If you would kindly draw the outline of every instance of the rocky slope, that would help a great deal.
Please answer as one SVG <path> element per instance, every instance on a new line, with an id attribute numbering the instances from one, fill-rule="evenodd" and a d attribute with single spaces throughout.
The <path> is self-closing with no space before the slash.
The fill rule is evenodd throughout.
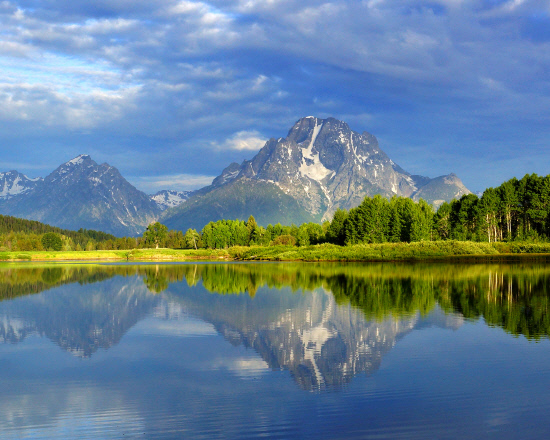
<path id="1" fill-rule="evenodd" d="M 379 194 L 386 197 L 397 196 L 411 197 L 416 200 L 421 197 L 430 203 L 438 204 L 470 192 L 454 174 L 433 179 L 409 174 L 396 164 L 381 150 L 375 137 L 367 132 L 360 134 L 351 130 L 346 123 L 333 118 L 321 119 L 310 116 L 299 120 L 291 129 L 286 138 L 270 139 L 252 160 L 230 164 L 210 186 L 198 191 L 184 204 L 166 211 L 162 219 L 169 227 L 183 229 L 190 227 L 200 228 L 209 221 L 225 218 L 246 218 L 253 214 L 261 224 L 328 220 L 338 208 L 350 209 L 360 204 L 364 197 Z"/>

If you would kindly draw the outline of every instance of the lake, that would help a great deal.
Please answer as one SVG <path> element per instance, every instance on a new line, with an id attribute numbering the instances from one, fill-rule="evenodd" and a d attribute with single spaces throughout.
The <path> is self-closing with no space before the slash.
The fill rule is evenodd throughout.
<path id="1" fill-rule="evenodd" d="M 252 439 L 256 438 L 359 439 L 543 439 L 550 435 L 550 266 L 543 262 L 527 261 L 507 264 L 376 264 L 298 263 L 212 264 L 0 264 L 0 438 L 5 439 L 176 439 Z"/>

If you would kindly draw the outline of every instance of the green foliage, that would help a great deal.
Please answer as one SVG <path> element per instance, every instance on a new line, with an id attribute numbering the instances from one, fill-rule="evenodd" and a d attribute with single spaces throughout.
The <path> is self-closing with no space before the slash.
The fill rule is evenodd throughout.
<path id="1" fill-rule="evenodd" d="M 150 224 L 144 232 L 143 237 L 147 246 L 154 246 L 158 249 L 162 245 L 163 245 L 168 235 L 168 228 L 164 225 L 158 222 Z"/>
<path id="2" fill-rule="evenodd" d="M 258 237 L 258 226 L 255 219 L 251 214 L 246 223 L 246 227 L 248 232 L 248 245 L 252 244 L 256 244 L 255 243 Z"/>
<path id="3" fill-rule="evenodd" d="M 535 174 L 528 175 L 519 180 L 514 178 L 507 181 L 496 188 L 487 188 L 480 198 L 473 194 L 465 195 L 459 200 L 454 200 L 449 204 L 444 203 L 434 217 L 434 239 L 448 239 L 495 242 L 519 240 L 546 241 L 550 239 L 550 176 L 540 177 Z"/>
<path id="4" fill-rule="evenodd" d="M 331 243 L 340 245 L 344 245 L 346 237 L 345 223 L 348 217 L 348 211 L 341 209 L 337 209 L 334 215 L 332 220 L 329 225 L 326 237 L 327 241 Z"/>
<path id="5" fill-rule="evenodd" d="M 200 234 L 194 229 L 189 228 L 186 232 L 183 238 L 183 245 L 182 247 L 186 249 L 198 249 L 198 248 L 200 244 Z"/>
<path id="6" fill-rule="evenodd" d="M 203 247 L 210 249 L 224 249 L 233 246 L 247 246 L 253 240 L 261 239 L 261 230 L 255 223 L 252 216 L 252 220 L 249 219 L 250 228 L 245 222 L 238 220 L 220 220 L 216 222 L 211 222 L 206 225 L 201 232 L 201 242 Z"/>
<path id="7" fill-rule="evenodd" d="M 42 236 L 41 243 L 45 250 L 61 251 L 63 244 L 61 237 L 57 234 L 53 232 L 48 232 Z"/>
<path id="8" fill-rule="evenodd" d="M 329 241 L 340 244 L 342 240 L 342 228 L 345 232 L 345 243 L 349 245 L 361 243 L 408 242 L 430 240 L 434 218 L 433 210 L 425 201 L 421 200 L 417 203 L 408 198 L 394 196 L 390 201 L 378 195 L 373 198 L 366 197 L 359 207 L 351 209 L 346 219 L 344 212 L 337 212 L 338 216 L 333 219 L 334 226 L 329 226 Z"/>
<path id="9" fill-rule="evenodd" d="M 296 238 L 291 235 L 281 235 L 277 237 L 271 242 L 272 247 L 273 246 L 277 246 L 281 245 L 286 246 L 295 246 L 297 242 Z"/>

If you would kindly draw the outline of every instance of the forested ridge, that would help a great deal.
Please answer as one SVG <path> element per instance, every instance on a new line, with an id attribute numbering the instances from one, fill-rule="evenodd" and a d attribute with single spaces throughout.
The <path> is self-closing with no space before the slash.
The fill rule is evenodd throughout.
<path id="1" fill-rule="evenodd" d="M 186 231 L 169 230 L 158 222 L 149 226 L 142 237 L 126 237 L 118 238 L 102 232 L 89 230 L 69 231 L 43 224 L 39 222 L 0 215 L 0 250 L 21 251 L 50 249 L 52 241 L 46 239 L 45 235 L 57 234 L 61 239 L 59 247 L 64 250 L 95 250 L 130 249 L 154 247 L 197 249 L 222 249 L 234 246 L 258 245 L 263 246 L 278 245 L 305 246 L 315 244 L 330 243 L 344 246 L 362 243 L 401 243 L 448 240 L 482 242 L 548 242 L 550 238 L 550 175 L 543 177 L 531 173 L 520 180 L 513 178 L 496 188 L 488 188 L 481 197 L 471 194 L 441 205 L 436 212 L 423 199 L 417 203 L 408 198 L 394 196 L 389 200 L 380 196 L 366 197 L 360 205 L 349 210 L 336 210 L 332 220 L 322 224 L 306 223 L 299 225 L 258 225 L 252 215 L 246 220 L 222 220 L 207 223 L 201 231 L 190 229 Z"/>

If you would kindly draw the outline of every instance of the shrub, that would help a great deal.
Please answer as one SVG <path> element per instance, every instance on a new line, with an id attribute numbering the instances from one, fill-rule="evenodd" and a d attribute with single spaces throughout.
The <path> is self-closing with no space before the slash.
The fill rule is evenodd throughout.
<path id="1" fill-rule="evenodd" d="M 296 238 L 291 235 L 281 235 L 273 240 L 270 245 L 277 246 L 275 245 L 295 246 L 297 242 Z"/>
<path id="2" fill-rule="evenodd" d="M 50 233 L 45 233 L 42 237 L 41 241 L 43 246 L 45 250 L 61 251 L 63 245 L 61 237 L 57 234 L 52 232 L 48 232 Z"/>

